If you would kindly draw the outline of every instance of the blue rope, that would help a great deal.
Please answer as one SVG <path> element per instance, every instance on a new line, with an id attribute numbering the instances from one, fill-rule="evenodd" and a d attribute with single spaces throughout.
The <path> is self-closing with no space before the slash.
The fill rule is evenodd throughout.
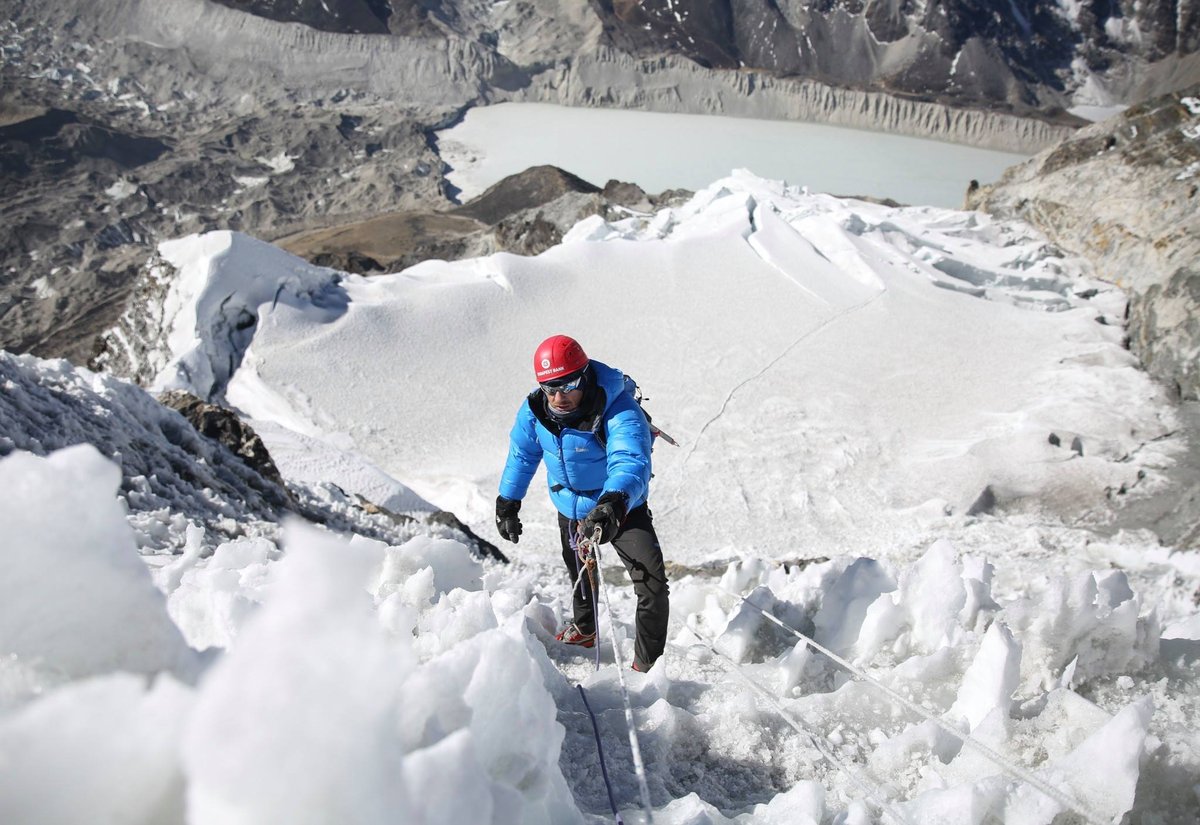
<path id="1" fill-rule="evenodd" d="M 613 790 L 606 767 L 601 738 L 596 717 L 591 708 L 582 684 L 577 686 L 591 720 L 597 747 L 602 774 L 611 808 L 617 825 L 625 825 L 615 803 Z"/>

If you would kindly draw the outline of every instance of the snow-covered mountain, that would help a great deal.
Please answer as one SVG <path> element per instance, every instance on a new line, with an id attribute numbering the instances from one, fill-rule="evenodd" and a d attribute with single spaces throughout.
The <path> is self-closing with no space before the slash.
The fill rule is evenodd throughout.
<path id="1" fill-rule="evenodd" d="M 409 822 L 594 823 L 611 817 L 664 823 L 1195 822 L 1199 817 L 1200 632 L 1194 451 L 1182 409 L 1126 348 L 1126 293 L 1090 276 L 1106 273 L 1023 224 L 970 213 L 847 202 L 738 174 L 656 212 L 627 207 L 588 219 L 536 258 L 497 254 L 366 278 L 312 265 L 235 230 L 271 237 L 446 202 L 432 132 L 470 105 L 506 99 L 807 118 L 1033 151 L 1073 131 L 1073 123 L 952 107 L 936 97 L 1005 106 L 1126 102 L 1195 77 L 1195 11 L 1186 4 L 881 4 L 560 0 L 237 2 L 255 15 L 206 0 L 0 0 L 0 200 L 6 222 L 0 309 L 6 343 L 86 360 L 105 329 L 101 364 L 220 415 L 231 430 L 260 435 L 274 470 L 264 474 L 133 383 L 52 360 L 0 355 L 0 822 L 245 823 Z M 570 597 L 548 504 L 536 489 L 523 510 L 527 529 L 509 564 L 484 559 L 497 476 L 535 342 L 564 330 L 641 382 L 656 420 L 683 444 L 657 448 L 651 502 L 670 566 L 672 613 L 668 653 L 648 675 L 627 672 L 634 600 L 623 575 L 606 560 L 600 667 L 553 641 Z M 1145 140 L 1092 133 L 1059 149 L 1059 179 L 1042 159 L 1014 174 L 1074 185 L 1070 164 Z"/>
<path id="2" fill-rule="evenodd" d="M 490 504 L 515 407 L 530 388 L 529 352 L 549 332 L 574 332 L 593 356 L 627 370 L 642 384 L 651 413 L 683 446 L 656 448 L 651 503 L 672 575 L 670 646 L 649 674 L 626 672 L 634 600 L 624 576 L 602 559 L 612 610 L 602 621 L 601 666 L 552 640 L 570 598 L 550 511 L 536 488 L 522 510 L 527 528 L 508 565 L 477 561 L 460 542 L 410 525 L 411 534 L 341 539 L 293 524 L 278 532 L 230 529 L 255 518 L 235 488 L 208 484 L 203 506 L 228 518 L 224 529 L 195 518 L 165 493 L 142 511 L 115 464 L 146 441 L 169 460 L 225 467 L 230 459 L 206 446 L 180 451 L 182 421 L 133 386 L 56 363 L 5 356 L 4 432 L 24 432 L 0 462 L 0 516 L 8 537 L 0 586 L 0 746 L 0 818 L 5 821 L 240 822 L 598 822 L 612 819 L 596 748 L 602 742 L 613 802 L 627 822 L 696 823 L 1007 822 L 1193 820 L 1200 804 L 1188 779 L 1200 769 L 1196 550 L 1169 544 L 1136 520 L 1138 500 L 1176 495 L 1174 461 L 1184 453 L 1175 407 L 1122 346 L 1124 296 L 1025 226 L 969 213 L 844 201 L 739 174 L 708 187 L 684 205 L 616 220 L 588 219 L 545 254 L 425 263 L 371 279 L 317 268 L 242 235 L 214 232 L 163 245 L 157 268 L 165 287 L 122 343 L 154 373 L 156 387 L 199 391 L 238 407 L 264 439 L 290 489 L 316 466 L 331 471 L 344 499 L 405 485 L 491 534 Z M 184 532 L 184 553 L 132 563 L 154 530 Z M 643 798 L 622 697 L 628 693 L 644 774 Z M 189 477 L 151 473 L 144 483 L 179 490 Z M 64 769 L 79 780 L 71 794 L 59 793 Z"/>
<path id="3" fill-rule="evenodd" d="M 1 236 L 0 344 L 12 350 L 88 362 L 96 335 L 113 325 L 122 311 L 138 267 L 159 240 L 224 227 L 271 239 L 401 210 L 450 208 L 433 134 L 471 106 L 507 100 L 810 120 L 1033 153 L 1068 135 L 1079 123 L 1074 119 L 1030 117 L 848 87 L 767 71 L 713 69 L 677 54 L 650 59 L 605 44 L 600 14 L 585 3 L 491 3 L 388 6 L 394 34 L 340 34 L 256 16 L 205 0 L 53 0 L 43 3 L 0 0 L 0 208 L 11 231 Z M 358 19 L 385 14 L 383 4 L 313 3 L 302 9 Z M 288 19 L 289 2 L 255 5 Z"/>

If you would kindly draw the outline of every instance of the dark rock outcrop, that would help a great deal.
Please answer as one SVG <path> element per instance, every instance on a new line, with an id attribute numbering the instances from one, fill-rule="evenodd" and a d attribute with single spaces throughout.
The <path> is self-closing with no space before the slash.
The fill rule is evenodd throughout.
<path id="1" fill-rule="evenodd" d="M 311 262 L 361 274 L 397 271 L 426 259 L 452 260 L 504 251 L 522 255 L 536 255 L 559 243 L 566 231 L 583 218 L 597 214 L 611 220 L 625 216 L 619 210 L 648 211 L 687 199 L 691 193 L 676 189 L 654 197 L 633 184 L 611 181 L 603 189 L 554 166 L 538 166 L 505 178 L 466 204 L 446 211 L 400 212 L 320 230 L 300 233 L 276 241 L 278 246 Z"/>
<path id="2" fill-rule="evenodd" d="M 465 205 L 455 210 L 456 214 L 472 218 L 488 225 L 495 225 L 515 213 L 542 206 L 567 193 L 593 194 L 602 191 L 598 187 L 570 173 L 556 167 L 545 165 L 531 168 L 501 180 Z"/>
<path id="3" fill-rule="evenodd" d="M 232 411 L 206 402 L 187 392 L 176 390 L 161 394 L 158 399 L 164 405 L 181 413 L 192 425 L 198 433 L 223 445 L 264 478 L 284 489 L 285 483 L 261 438 Z"/>
<path id="4" fill-rule="evenodd" d="M 0 198 L 12 195 L 11 189 L 20 185 L 21 179 L 39 169 L 62 171 L 72 166 L 91 163 L 93 169 L 106 171 L 111 174 L 133 169 L 156 160 L 169 151 L 168 145 L 161 140 L 129 134 L 80 118 L 76 113 L 60 109 L 51 109 L 46 112 L 0 126 Z"/>
<path id="5" fill-rule="evenodd" d="M 510 561 L 499 548 L 476 534 L 451 511 L 436 511 L 428 516 L 428 523 L 439 524 L 459 531 L 469 539 L 468 543 L 482 558 L 489 558 L 506 563 Z"/>

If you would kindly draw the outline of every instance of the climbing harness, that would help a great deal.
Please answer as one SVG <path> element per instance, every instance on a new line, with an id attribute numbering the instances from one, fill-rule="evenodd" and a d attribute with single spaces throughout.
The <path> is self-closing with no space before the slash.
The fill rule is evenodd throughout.
<path id="1" fill-rule="evenodd" d="M 571 593 L 573 598 L 575 592 L 579 589 L 586 574 L 588 580 L 590 599 L 592 606 L 594 631 L 595 635 L 595 668 L 597 672 L 601 668 L 599 621 L 596 596 L 596 558 L 590 549 L 585 549 L 576 534 L 575 529 L 576 521 L 571 521 L 568 525 L 568 536 L 570 546 L 573 552 L 578 572 Z"/>
<path id="2" fill-rule="evenodd" d="M 737 599 L 756 610 L 767 619 L 798 638 L 812 649 L 824 655 L 859 679 L 874 686 L 905 708 L 932 723 L 964 744 L 972 748 L 1012 777 L 1028 784 L 1093 825 L 1109 825 L 1109 820 L 1061 789 L 1055 787 L 1022 766 L 1010 762 L 997 752 L 969 734 L 964 734 L 948 723 L 902 695 L 783 621 L 742 595 L 716 584 L 715 589 Z"/>

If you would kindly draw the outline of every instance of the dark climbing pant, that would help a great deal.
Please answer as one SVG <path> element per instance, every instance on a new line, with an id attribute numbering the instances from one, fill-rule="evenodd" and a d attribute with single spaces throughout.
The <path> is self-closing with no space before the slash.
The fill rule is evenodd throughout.
<path id="1" fill-rule="evenodd" d="M 669 591 L 661 548 L 653 526 L 651 513 L 645 503 L 630 512 L 611 543 L 624 565 L 632 581 L 637 599 L 636 618 L 635 663 L 639 670 L 646 671 L 661 655 L 665 647 L 669 613 Z M 595 601 L 588 578 L 585 574 L 574 594 L 574 622 L 582 633 L 593 633 L 596 629 L 594 605 Z M 560 514 L 559 522 L 564 561 L 572 583 L 576 580 L 580 567 L 576 552 L 571 545 L 571 535 L 579 523 Z M 605 545 L 601 550 L 601 559 L 604 555 Z"/>

